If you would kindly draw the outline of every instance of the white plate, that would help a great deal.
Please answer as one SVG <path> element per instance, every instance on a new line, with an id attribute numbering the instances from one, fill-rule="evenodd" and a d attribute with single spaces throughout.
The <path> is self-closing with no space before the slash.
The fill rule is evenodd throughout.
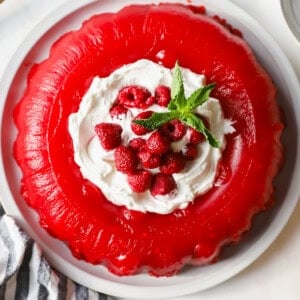
<path id="1" fill-rule="evenodd" d="M 41 246 L 51 264 L 57 269 L 72 279 L 95 290 L 116 296 L 149 299 L 180 296 L 200 291 L 220 283 L 233 276 L 245 268 L 266 250 L 278 235 L 288 220 L 297 202 L 300 192 L 300 163 L 299 159 L 300 109 L 298 98 L 300 92 L 296 76 L 286 57 L 269 35 L 250 17 L 228 1 L 210 0 L 193 1 L 194 4 L 205 4 L 209 11 L 225 18 L 233 25 L 241 30 L 260 61 L 272 76 L 279 90 L 278 100 L 284 111 L 287 123 L 283 138 L 286 149 L 286 158 L 284 166 L 277 179 L 276 204 L 271 210 L 256 217 L 253 227 L 242 242 L 235 246 L 226 247 L 219 262 L 213 265 L 202 267 L 187 267 L 179 275 L 168 278 L 156 278 L 145 274 L 123 277 L 119 277 L 111 274 L 102 266 L 94 266 L 73 258 L 68 249 L 63 243 L 49 236 L 39 225 L 36 213 L 28 207 L 21 198 L 19 193 L 20 181 L 20 172 L 13 158 L 12 151 L 16 133 L 12 118 L 12 112 L 25 87 L 26 76 L 33 62 L 37 62 L 46 57 L 52 43 L 60 36 L 67 31 L 79 28 L 82 21 L 95 13 L 106 11 L 115 11 L 126 4 L 134 2 L 129 0 L 85 1 L 73 1 L 55 11 L 36 27 L 24 41 L 16 52 L 0 82 L 1 143 L 0 180 L 1 199 L 8 214 L 12 215 L 20 226 L 32 236 Z M 161 1 L 139 0 L 134 3 L 156 3 Z M 181 2 L 178 0 L 172 0 L 171 2 Z"/>

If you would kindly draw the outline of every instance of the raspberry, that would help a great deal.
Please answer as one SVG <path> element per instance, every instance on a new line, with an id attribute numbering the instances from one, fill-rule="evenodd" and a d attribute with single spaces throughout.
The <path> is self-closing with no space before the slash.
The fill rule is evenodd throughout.
<path id="1" fill-rule="evenodd" d="M 121 137 L 122 129 L 120 125 L 111 123 L 100 123 L 95 126 L 95 131 L 99 138 L 100 142 L 102 146 L 105 150 L 111 150 L 115 148 L 121 144 Z"/>
<path id="2" fill-rule="evenodd" d="M 153 154 L 148 151 L 147 149 L 143 148 L 138 152 L 138 156 L 139 160 L 144 168 L 153 169 L 153 168 L 157 168 L 160 166 L 161 162 L 161 157 L 158 155 Z"/>
<path id="3" fill-rule="evenodd" d="M 161 106 L 167 107 L 171 99 L 171 92 L 169 87 L 161 85 L 162 86 L 158 86 L 155 90 L 155 93 L 156 103 Z"/>
<path id="4" fill-rule="evenodd" d="M 119 104 L 117 104 L 112 107 L 111 108 L 109 112 L 111 117 L 114 118 L 112 117 L 117 117 L 121 115 L 125 115 L 127 113 L 128 109 L 125 107 Z"/>
<path id="5" fill-rule="evenodd" d="M 156 98 L 153 96 L 148 97 L 145 101 L 145 104 L 148 106 L 146 108 L 152 105 L 156 102 Z"/>
<path id="6" fill-rule="evenodd" d="M 158 173 L 154 176 L 153 180 L 152 185 L 150 189 L 152 196 L 163 195 L 169 194 L 171 192 L 176 189 L 176 183 L 172 175 Z"/>
<path id="7" fill-rule="evenodd" d="M 142 108 L 144 109 L 150 106 L 154 101 L 150 99 L 149 101 L 148 99 L 151 95 L 151 94 L 146 88 L 139 86 L 131 85 L 133 86 L 127 86 L 123 88 L 119 91 L 118 98 L 117 98 L 120 104 L 124 105 L 126 107 L 131 107 Z"/>
<path id="8" fill-rule="evenodd" d="M 187 160 L 195 160 L 198 155 L 198 150 L 197 145 L 189 143 L 185 145 L 182 151 L 182 154 L 186 161 Z"/>
<path id="9" fill-rule="evenodd" d="M 133 191 L 138 193 L 145 192 L 148 188 L 149 190 L 152 180 L 152 175 L 149 171 L 142 169 L 138 170 L 137 169 L 136 173 L 128 175 L 128 183 Z"/>
<path id="10" fill-rule="evenodd" d="M 131 122 L 131 128 L 133 132 L 137 135 L 143 135 L 151 131 L 151 130 L 148 129 L 141 125 L 139 125 L 133 122 Z M 146 119 L 150 118 L 153 112 L 154 111 L 145 111 L 140 113 L 132 120 Z"/>
<path id="11" fill-rule="evenodd" d="M 146 145 L 149 151 L 154 154 L 159 155 L 164 154 L 168 152 L 170 148 L 170 141 L 159 132 L 158 131 L 154 131 L 149 138 L 146 143 Z"/>
<path id="12" fill-rule="evenodd" d="M 160 171 L 165 174 L 169 174 L 178 173 L 182 171 L 184 169 L 185 165 L 185 161 L 183 158 L 182 154 L 178 152 L 170 152 L 165 155 L 162 165 L 160 167 Z"/>
<path id="13" fill-rule="evenodd" d="M 177 141 L 181 139 L 185 134 L 186 132 L 186 128 L 184 124 L 179 120 L 175 119 L 176 120 L 172 120 L 165 124 L 161 126 L 160 131 L 161 133 L 172 141 Z"/>
<path id="14" fill-rule="evenodd" d="M 146 140 L 142 138 L 132 138 L 134 139 L 130 140 L 128 146 L 135 151 L 139 151 L 144 145 L 145 147 L 146 141 Z"/>
<path id="15" fill-rule="evenodd" d="M 138 161 L 136 156 L 133 150 L 123 145 L 121 145 L 116 148 L 114 155 L 115 159 L 115 165 L 117 170 L 123 173 L 130 174 L 135 172 L 137 168 L 138 164 Z"/>
<path id="16" fill-rule="evenodd" d="M 190 128 L 190 135 L 189 142 L 192 144 L 196 145 L 202 143 L 204 140 L 205 142 L 205 136 L 203 134 L 196 130 L 192 128 Z"/>

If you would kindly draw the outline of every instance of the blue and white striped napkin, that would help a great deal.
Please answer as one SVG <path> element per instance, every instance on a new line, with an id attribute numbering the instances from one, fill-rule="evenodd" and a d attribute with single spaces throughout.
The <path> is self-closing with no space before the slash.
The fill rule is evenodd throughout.
<path id="1" fill-rule="evenodd" d="M 12 218 L 5 214 L 5 213 L 0 203 L 0 300 L 57 300 L 107 300 L 112 298 L 108 296 L 91 290 L 72 281 L 50 267 L 48 263 L 43 256 L 39 247 L 28 235 L 20 230 Z"/>

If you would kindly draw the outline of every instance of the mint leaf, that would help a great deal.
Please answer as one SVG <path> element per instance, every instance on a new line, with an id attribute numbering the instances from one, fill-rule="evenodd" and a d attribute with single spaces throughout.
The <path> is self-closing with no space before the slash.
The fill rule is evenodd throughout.
<path id="1" fill-rule="evenodd" d="M 205 135 L 210 145 L 215 148 L 220 148 L 220 142 L 213 136 L 209 130 L 205 127 Z"/>
<path id="2" fill-rule="evenodd" d="M 206 138 L 212 147 L 220 148 L 220 143 L 216 139 L 206 127 L 200 117 L 193 113 L 194 109 L 206 102 L 212 90 L 215 86 L 214 83 L 200 88 L 195 91 L 191 95 L 188 99 L 185 98 L 185 94 L 182 74 L 178 62 L 176 62 L 173 73 L 172 83 L 171 90 L 171 100 L 168 106 L 168 112 L 154 112 L 149 119 L 139 119 L 132 121 L 135 123 L 142 126 L 150 130 L 154 130 L 158 128 L 164 124 L 174 119 L 179 119 L 189 126 L 202 133 Z"/>
<path id="3" fill-rule="evenodd" d="M 182 74 L 180 69 L 179 66 L 178 62 L 176 62 L 173 73 L 173 75 L 171 87 L 171 98 L 173 99 L 181 97 L 185 96 L 184 95 L 184 90 Z"/>
<path id="4" fill-rule="evenodd" d="M 171 87 L 171 100 L 168 106 L 169 111 L 170 110 L 174 110 L 182 108 L 185 106 L 186 101 L 184 93 L 184 88 L 182 74 L 178 64 L 178 62 L 176 62 L 173 73 L 173 75 Z"/>
<path id="5" fill-rule="evenodd" d="M 210 132 L 206 127 L 201 119 L 196 115 L 192 113 L 189 113 L 181 119 L 182 121 L 191 127 L 200 132 L 203 133 L 206 138 L 211 146 L 217 148 L 221 147 L 220 146 L 220 144 L 217 140 Z"/>
<path id="6" fill-rule="evenodd" d="M 205 136 L 205 126 L 202 120 L 196 116 L 196 115 L 192 113 L 189 113 L 179 118 L 187 125 L 200 132 L 204 134 Z"/>
<path id="7" fill-rule="evenodd" d="M 150 130 L 154 130 L 171 120 L 178 118 L 179 114 L 176 112 L 164 112 L 160 113 L 154 112 L 149 119 L 137 119 L 133 121 L 133 122 L 146 128 Z"/>
<path id="8" fill-rule="evenodd" d="M 187 104 L 189 109 L 192 110 L 205 103 L 208 99 L 211 92 L 215 87 L 216 84 L 214 83 L 201 87 L 193 92 L 187 100 Z"/>

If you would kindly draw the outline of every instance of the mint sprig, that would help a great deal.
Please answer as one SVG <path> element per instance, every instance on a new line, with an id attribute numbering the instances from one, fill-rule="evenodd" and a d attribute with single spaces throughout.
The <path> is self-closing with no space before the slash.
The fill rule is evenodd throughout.
<path id="1" fill-rule="evenodd" d="M 171 100 L 168 105 L 168 112 L 154 112 L 149 119 L 140 119 L 134 120 L 135 123 L 141 125 L 150 130 L 154 130 L 168 122 L 175 119 L 179 119 L 187 125 L 200 132 L 205 136 L 211 146 L 216 148 L 220 148 L 220 143 L 213 135 L 205 125 L 201 118 L 193 111 L 199 106 L 205 103 L 208 99 L 211 92 L 215 87 L 215 83 L 201 87 L 193 92 L 187 99 L 185 96 L 182 74 L 178 63 L 176 62 L 173 74 L 171 89 Z"/>

